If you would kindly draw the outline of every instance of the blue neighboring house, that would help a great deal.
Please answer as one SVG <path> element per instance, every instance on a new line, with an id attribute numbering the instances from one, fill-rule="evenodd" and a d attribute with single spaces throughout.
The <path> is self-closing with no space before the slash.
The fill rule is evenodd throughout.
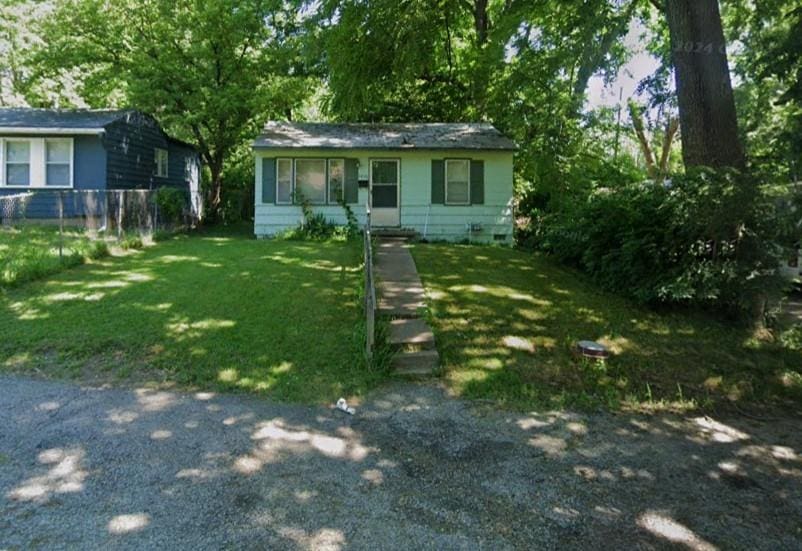
<path id="1" fill-rule="evenodd" d="M 75 199 L 87 194 L 78 192 L 110 190 L 152 190 L 166 186 L 185 189 L 193 200 L 193 208 L 198 195 L 200 178 L 200 158 L 196 148 L 166 134 L 152 116 L 136 110 L 66 110 L 15 108 L 2 108 L 0 112 L 0 196 L 37 191 L 26 208 L 27 218 L 51 218 L 57 216 L 58 195 L 47 191 L 68 190 Z M 86 214 L 83 200 L 67 200 L 65 204 L 66 216 L 81 216 Z"/>

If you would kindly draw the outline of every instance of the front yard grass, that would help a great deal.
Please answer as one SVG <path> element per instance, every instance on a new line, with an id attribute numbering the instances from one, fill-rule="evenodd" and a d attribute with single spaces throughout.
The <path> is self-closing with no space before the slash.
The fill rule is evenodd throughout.
<path id="1" fill-rule="evenodd" d="M 17 227 L 0 227 L 0 286 L 11 286 L 43 277 L 80 264 L 87 260 L 100 258 L 108 254 L 108 248 L 105 242 L 91 239 L 79 228 L 65 228 L 63 236 L 59 236 L 59 227 L 55 225 L 43 225 L 25 224 Z M 62 258 L 58 257 L 60 241 L 62 246 Z"/>
<path id="2" fill-rule="evenodd" d="M 361 354 L 361 312 L 358 295 L 362 280 L 360 244 L 260 241 L 232 235 L 181 236 L 122 258 L 107 258 L 4 292 L 0 317 L 0 365 L 7 371 L 76 377 L 92 381 L 124 381 L 216 390 L 244 390 L 268 393 L 278 399 L 311 402 L 331 402 L 342 396 L 358 395 L 381 380 L 381 374 L 366 368 Z"/>
<path id="3" fill-rule="evenodd" d="M 599 290 L 579 274 L 559 266 L 544 256 L 504 248 L 429 244 L 417 244 L 412 251 L 429 298 L 429 317 L 435 332 L 447 380 L 456 393 L 475 398 L 487 398 L 521 408 L 603 405 L 609 407 L 667 407 L 678 408 L 752 402 L 782 402 L 798 409 L 802 401 L 802 351 L 754 341 L 747 331 L 712 319 L 678 313 L 655 313 Z M 575 342 L 586 339 L 601 341 L 615 354 L 605 365 L 576 359 L 571 352 Z"/>

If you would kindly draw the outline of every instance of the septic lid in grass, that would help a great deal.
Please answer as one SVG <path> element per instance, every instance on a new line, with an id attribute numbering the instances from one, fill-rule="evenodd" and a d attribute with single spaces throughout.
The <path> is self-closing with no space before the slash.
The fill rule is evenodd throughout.
<path id="1" fill-rule="evenodd" d="M 598 359 L 605 359 L 609 357 L 609 352 L 605 346 L 599 343 L 592 341 L 585 340 L 577 342 L 577 350 L 583 357 Z"/>

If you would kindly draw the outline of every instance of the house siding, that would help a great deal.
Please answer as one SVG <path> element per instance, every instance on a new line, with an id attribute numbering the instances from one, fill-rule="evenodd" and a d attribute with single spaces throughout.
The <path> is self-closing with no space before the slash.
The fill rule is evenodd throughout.
<path id="1" fill-rule="evenodd" d="M 87 194 L 80 194 L 72 193 L 73 190 L 104 190 L 106 180 L 106 153 L 100 137 L 92 135 L 83 135 L 69 136 L 59 135 L 52 138 L 63 138 L 67 137 L 73 139 L 73 188 L 63 190 L 64 202 L 63 206 L 65 217 L 74 217 L 83 216 L 87 210 L 91 211 L 97 208 L 93 202 L 98 200 L 97 196 L 91 197 Z M 16 188 L 8 189 L 0 188 L 0 196 L 16 195 L 30 191 L 35 195 L 29 199 L 25 209 L 25 217 L 33 219 L 42 218 L 55 218 L 59 216 L 58 190 L 50 190 L 39 188 Z M 41 139 L 46 139 L 52 136 L 35 135 L 30 137 Z"/>
<path id="2" fill-rule="evenodd" d="M 170 140 L 153 119 L 145 114 L 135 113 L 106 126 L 103 142 L 107 153 L 107 189 L 153 189 L 165 186 L 188 187 L 184 171 L 184 160 L 187 155 L 197 159 L 197 155 L 192 149 Z M 164 178 L 155 176 L 155 148 L 168 150 L 168 176 Z"/>
<path id="3" fill-rule="evenodd" d="M 400 159 L 400 213 L 401 227 L 413 229 L 427 239 L 458 241 L 468 239 L 487 242 L 495 241 L 494 236 L 502 236 L 505 242 L 511 242 L 513 226 L 513 174 L 512 151 L 447 150 L 407 151 L 367 150 L 281 150 L 255 150 L 256 164 L 256 198 L 254 231 L 257 236 L 270 236 L 299 225 L 303 218 L 300 207 L 262 203 L 262 159 L 282 157 L 303 158 L 357 158 L 359 162 L 359 180 L 368 180 L 370 159 Z M 484 204 L 455 206 L 432 203 L 432 160 L 442 160 L 448 158 L 464 158 L 484 162 Z M 335 224 L 346 224 L 345 214 L 339 205 L 312 206 L 314 212 L 320 212 Z M 365 206 L 369 190 L 360 187 L 358 194 L 358 202 L 352 207 L 360 223 L 365 223 Z M 471 234 L 468 230 L 468 224 L 481 224 L 481 231 Z"/>

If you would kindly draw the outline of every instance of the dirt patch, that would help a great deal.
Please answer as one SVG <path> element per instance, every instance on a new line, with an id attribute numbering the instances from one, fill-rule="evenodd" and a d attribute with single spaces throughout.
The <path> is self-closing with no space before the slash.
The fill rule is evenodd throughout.
<path id="1" fill-rule="evenodd" d="M 509 413 L 451 398 L 437 385 L 398 384 L 369 396 L 352 417 L 332 409 L 271 403 L 255 397 L 173 392 L 151 389 L 87 389 L 68 384 L 8 377 L 0 380 L 0 449 L 0 548 L 45 545 L 74 547 L 339 548 L 469 548 L 508 549 L 609 547 L 613 548 L 798 549 L 802 536 L 802 436 L 798 417 L 781 417 L 766 421 L 737 416 L 718 418 L 696 415 L 581 414 L 568 412 Z"/>

